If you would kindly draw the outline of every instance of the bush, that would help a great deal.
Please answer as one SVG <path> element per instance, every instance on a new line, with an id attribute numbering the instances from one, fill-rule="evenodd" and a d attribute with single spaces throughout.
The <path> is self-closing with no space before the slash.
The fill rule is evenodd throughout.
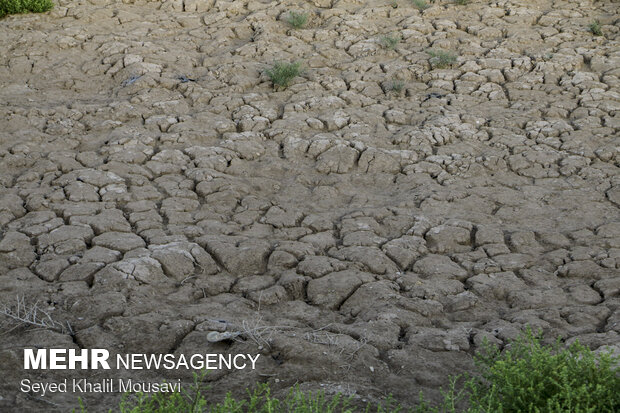
<path id="1" fill-rule="evenodd" d="M 308 17 L 307 13 L 304 13 L 290 12 L 287 21 L 292 27 L 297 29 L 301 28 L 306 25 L 307 21 L 308 21 Z"/>
<path id="2" fill-rule="evenodd" d="M 279 86 L 285 88 L 289 85 L 292 79 L 298 76 L 301 72 L 301 62 L 287 63 L 280 62 L 276 62 L 272 67 L 265 72 L 269 77 L 275 86 Z"/>
<path id="3" fill-rule="evenodd" d="M 412 5 L 420 11 L 422 11 L 430 7 L 426 2 L 425 0 L 410 0 L 412 1 Z"/>
<path id="4" fill-rule="evenodd" d="M 395 94 L 399 94 L 404 90 L 405 84 L 402 80 L 394 79 L 386 83 L 384 88 L 385 93 L 394 92 Z"/>
<path id="5" fill-rule="evenodd" d="M 560 341 L 556 342 L 555 346 L 544 346 L 536 336 L 529 329 L 502 354 L 488 346 L 483 354 L 478 354 L 477 361 L 481 375 L 470 380 L 465 386 L 469 392 L 470 412 L 547 412 L 551 413 L 570 412 L 620 412 L 620 370 L 617 366 L 618 358 L 606 353 L 595 355 L 592 351 L 576 342 L 568 348 L 560 348 Z"/>
<path id="6" fill-rule="evenodd" d="M 601 36 L 603 35 L 601 26 L 599 21 L 595 21 L 588 25 L 588 27 L 589 31 L 596 36 Z"/>
<path id="7" fill-rule="evenodd" d="M 459 411 L 466 413 L 562 413 L 571 412 L 610 413 L 620 411 L 620 358 L 607 353 L 596 355 L 587 348 L 576 342 L 568 348 L 562 348 L 559 340 L 552 346 L 544 346 L 529 328 L 503 352 L 485 343 L 483 351 L 476 355 L 477 374 L 466 381 L 460 391 L 456 392 L 457 377 L 451 377 L 449 391 L 442 392 L 444 399 L 440 406 L 433 406 L 425 400 L 421 393 L 416 413 L 455 413 Z M 457 410 L 458 405 L 464 405 L 463 409 Z"/>
<path id="8" fill-rule="evenodd" d="M 36 13 L 46 12 L 52 9 L 54 5 L 52 0 L 0 0 L 0 18 L 10 14 L 19 14 L 31 12 Z"/>
<path id="9" fill-rule="evenodd" d="M 397 46 L 400 41 L 401 41 L 401 37 L 399 36 L 392 36 L 386 35 L 381 37 L 380 41 L 383 46 L 384 47 L 390 50 L 394 50 Z"/>
<path id="10" fill-rule="evenodd" d="M 429 62 L 433 68 L 444 68 L 452 66 L 456 61 L 456 55 L 450 52 L 442 50 L 435 50 L 431 49 L 426 51 L 431 57 L 429 60 Z"/>

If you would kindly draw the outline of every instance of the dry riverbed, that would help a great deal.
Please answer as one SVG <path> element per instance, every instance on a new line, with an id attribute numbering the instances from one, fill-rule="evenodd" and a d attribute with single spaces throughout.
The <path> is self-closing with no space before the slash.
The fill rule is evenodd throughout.
<path id="1" fill-rule="evenodd" d="M 84 372 L 34 373 L 23 371 L 22 348 L 108 348 L 112 353 L 261 354 L 255 370 L 217 370 L 206 376 L 215 397 L 265 381 L 278 391 L 294 385 L 375 400 L 391 393 L 402 403 L 413 406 L 421 389 L 433 399 L 451 374 L 472 370 L 472 356 L 485 338 L 502 346 L 527 325 L 542 329 L 547 339 L 579 340 L 594 349 L 620 344 L 620 8 L 616 1 L 476 0 L 465 6 L 438 0 L 421 12 L 406 0 L 221 1 L 215 0 L 156 1 L 60 0 L 48 14 L 11 16 L 0 20 L 0 303 L 12 309 L 36 305 L 55 321 L 43 329 L 31 329 L 0 316 L 0 411 L 66 411 L 77 404 L 76 393 L 33 394 L 19 391 L 19 380 L 84 379 Z M 88 372 L 88 379 L 190 380 L 190 370 Z M 276 61 L 303 61 L 303 71 L 287 89 L 274 89 L 265 71 Z M 120 394 L 82 394 L 90 412 L 113 406 Z M 308 13 L 308 24 L 296 30 L 286 21 L 291 11 Z M 595 36 L 588 27 L 597 20 L 603 35 Z M 428 52 L 446 51 L 444 63 Z M 216 342 L 214 331 L 230 339 Z"/>

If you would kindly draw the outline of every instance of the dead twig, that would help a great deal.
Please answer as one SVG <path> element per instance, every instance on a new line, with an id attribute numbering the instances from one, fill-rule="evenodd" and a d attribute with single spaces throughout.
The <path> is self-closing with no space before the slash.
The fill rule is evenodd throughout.
<path id="1" fill-rule="evenodd" d="M 17 324 L 8 331 L 13 330 L 21 325 L 25 325 L 36 328 L 42 329 L 46 329 L 63 333 L 73 334 L 73 329 L 67 321 L 66 326 L 62 323 L 54 320 L 48 312 L 40 308 L 38 301 L 32 304 L 27 304 L 24 297 L 17 296 L 15 305 L 12 306 L 4 305 L 2 310 L 0 310 L 0 315 L 3 315 Z"/>

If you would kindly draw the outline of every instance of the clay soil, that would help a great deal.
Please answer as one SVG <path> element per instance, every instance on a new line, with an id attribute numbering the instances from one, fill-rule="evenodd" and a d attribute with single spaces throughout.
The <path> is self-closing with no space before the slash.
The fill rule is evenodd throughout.
<path id="1" fill-rule="evenodd" d="M 115 353 L 261 353 L 256 371 L 214 371 L 205 378 L 215 400 L 228 390 L 238 395 L 257 382 L 269 382 L 276 394 L 297 383 L 304 389 L 352 395 L 358 400 L 377 400 L 390 394 L 407 406 L 415 405 L 420 389 L 433 400 L 450 375 L 469 371 L 484 338 L 503 347 L 527 325 L 543 331 L 546 340 L 580 341 L 594 349 L 620 349 L 620 8 L 616 1 L 476 0 L 465 6 L 438 0 L 422 12 L 405 0 L 264 1 L 176 0 L 155 1 L 60 0 L 48 14 L 11 16 L 0 20 L 0 304 L 14 310 L 18 299 L 47 313 L 55 323 L 36 329 L 0 316 L 0 411 L 66 411 L 77 405 L 77 393 L 41 395 L 19 392 L 20 379 L 51 381 L 67 377 L 190 380 L 191 371 L 24 372 L 22 348 L 106 348 Z M 265 72 L 275 62 L 303 61 L 303 71 L 287 89 L 274 88 Z M 105 410 L 118 402 L 119 394 L 82 394 L 89 411 Z M 308 13 L 308 25 L 296 30 L 286 22 L 291 11 Z M 237 338 L 211 343 L 208 334 L 230 332 Z M 428 50 L 452 53 L 443 66 Z M 587 27 L 598 20 L 603 36 L 595 36 Z M 385 35 L 400 39 L 393 49 L 386 46 Z"/>

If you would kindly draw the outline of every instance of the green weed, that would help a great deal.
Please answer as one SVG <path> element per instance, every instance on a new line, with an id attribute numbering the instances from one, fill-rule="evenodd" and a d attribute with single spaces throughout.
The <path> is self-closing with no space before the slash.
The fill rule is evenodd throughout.
<path id="1" fill-rule="evenodd" d="M 272 395 L 269 385 L 263 383 L 258 385 L 253 391 L 247 390 L 247 397 L 238 399 L 234 398 L 231 393 L 226 394 L 225 399 L 218 403 L 209 402 L 201 390 L 199 375 L 194 374 L 194 383 L 188 391 L 169 393 L 156 393 L 148 395 L 141 393 L 124 395 L 116 411 L 120 413 L 274 413 L 354 413 L 350 405 L 352 399 L 338 394 L 330 398 L 326 397 L 324 392 L 320 391 L 314 393 L 301 391 L 298 386 L 291 388 L 285 398 L 280 399 Z M 72 412 L 88 413 L 81 399 L 79 409 Z M 395 410 L 385 410 L 386 413 L 391 412 L 395 413 Z M 114 412 L 111 408 L 110 413 Z"/>
<path id="2" fill-rule="evenodd" d="M 417 407 L 405 410 L 390 396 L 378 404 L 367 404 L 365 412 L 390 413 L 403 412 L 420 413 L 518 413 L 522 412 L 541 413 L 611 413 L 620 411 L 620 357 L 603 352 L 597 355 L 577 342 L 566 348 L 558 341 L 552 346 L 543 345 L 539 336 L 528 329 L 503 351 L 485 342 L 482 351 L 475 356 L 476 373 L 470 377 L 450 376 L 448 389 L 441 391 L 443 398 L 439 404 L 434 404 L 426 400 L 420 391 Z M 268 384 L 260 384 L 244 398 L 236 399 L 229 392 L 220 403 L 209 402 L 200 388 L 204 375 L 194 374 L 194 383 L 187 391 L 183 390 L 179 393 L 125 394 L 119 406 L 114 410 L 123 413 L 349 413 L 361 411 L 352 406 L 353 399 L 338 394 L 329 398 L 322 392 L 311 393 L 301 391 L 297 385 L 290 389 L 287 396 L 281 399 L 273 396 Z M 87 413 L 86 408 L 81 401 L 78 412 Z"/>
<path id="3" fill-rule="evenodd" d="M 429 60 L 429 62 L 433 68 L 446 68 L 452 66 L 456 62 L 457 56 L 451 52 L 439 50 L 430 49 L 426 51 L 431 57 Z"/>
<path id="4" fill-rule="evenodd" d="M 298 29 L 303 27 L 307 24 L 308 18 L 308 14 L 304 13 L 290 12 L 287 21 L 293 28 Z"/>
<path id="5" fill-rule="evenodd" d="M 620 369 L 616 365 L 618 358 L 608 353 L 595 354 L 587 348 L 576 342 L 567 348 L 562 348 L 558 340 L 554 346 L 546 346 L 540 343 L 540 337 L 535 335 L 529 329 L 502 354 L 495 348 L 487 345 L 484 351 L 478 354 L 476 359 L 480 375 L 469 380 L 465 386 L 469 394 L 470 411 L 475 412 L 493 411 L 502 412 L 547 412 L 551 413 L 570 412 L 591 412 L 608 413 L 620 411 Z"/>
<path id="6" fill-rule="evenodd" d="M 292 79 L 300 75 L 301 71 L 301 62 L 286 63 L 282 62 L 276 62 L 272 67 L 265 72 L 269 77 L 274 85 L 285 88 L 288 87 Z"/>
<path id="7" fill-rule="evenodd" d="M 590 32 L 596 36 L 602 36 L 603 34 L 601 26 L 599 21 L 597 20 L 589 24 L 588 28 Z"/>
<path id="8" fill-rule="evenodd" d="M 31 12 L 36 13 L 40 13 L 48 11 L 52 9 L 54 5 L 52 0 L 0 0 L 0 18 L 10 14 L 19 14 Z"/>
<path id="9" fill-rule="evenodd" d="M 390 50 L 394 50 L 397 46 L 400 41 L 401 41 L 401 37 L 399 36 L 393 36 L 385 35 L 387 36 L 382 36 L 380 40 L 382 45 L 386 48 Z"/>
<path id="10" fill-rule="evenodd" d="M 387 83 L 386 87 L 386 91 L 389 92 L 393 92 L 397 94 L 399 94 L 403 91 L 405 87 L 405 83 L 402 80 L 394 79 Z"/>
<path id="11" fill-rule="evenodd" d="M 419 10 L 420 11 L 422 11 L 430 7 L 431 6 L 427 4 L 425 0 L 411 0 L 413 6 Z"/>
<path id="12" fill-rule="evenodd" d="M 620 411 L 620 358 L 604 352 L 598 355 L 576 342 L 567 348 L 562 348 L 559 339 L 552 347 L 541 344 L 541 338 L 528 329 L 502 353 L 497 347 L 484 343 L 482 351 L 475 356 L 476 374 L 465 381 L 464 385 L 457 391 L 457 382 L 460 377 L 451 377 L 448 391 L 442 391 L 443 400 L 439 406 L 432 406 L 420 393 L 420 401 L 414 413 L 457 413 L 489 413 L 493 412 L 510 413 L 531 412 L 550 413 L 583 412 L 610 413 Z M 468 406 L 459 410 L 456 406 Z"/>

